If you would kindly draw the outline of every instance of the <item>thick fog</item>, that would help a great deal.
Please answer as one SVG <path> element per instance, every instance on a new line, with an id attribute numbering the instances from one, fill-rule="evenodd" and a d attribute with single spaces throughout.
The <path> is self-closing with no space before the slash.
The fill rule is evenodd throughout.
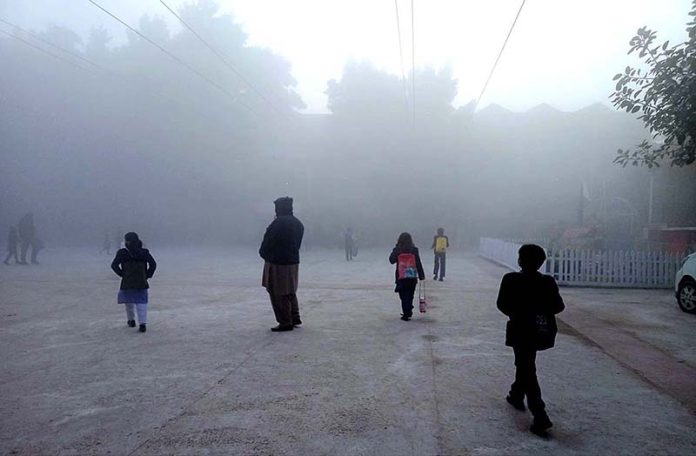
<path id="1" fill-rule="evenodd" d="M 347 61 L 341 78 L 326 81 L 329 114 L 307 114 L 292 75 L 292 62 L 268 50 L 250 45 L 241 26 L 228 15 L 218 15 L 215 3 L 203 1 L 179 9 L 180 16 L 225 56 L 223 61 L 187 29 L 171 30 L 163 19 L 144 15 L 135 28 L 178 58 L 178 62 L 131 31 L 125 43 L 114 43 L 105 29 L 95 27 L 87 37 L 61 26 L 48 26 L 26 33 L 4 24 L 0 38 L 0 165 L 0 229 L 4 234 L 26 213 L 33 212 L 39 236 L 49 246 L 98 246 L 103 238 L 133 230 L 150 245 L 256 245 L 273 215 L 273 199 L 287 195 L 295 198 L 295 214 L 306 224 L 306 247 L 341 245 L 341 231 L 352 226 L 363 245 L 390 245 L 401 231 L 413 231 L 417 243 L 425 244 L 437 226 L 443 226 L 459 245 L 472 245 L 480 235 L 543 238 L 557 223 L 576 224 L 581 199 L 586 217 L 603 216 L 614 232 L 637 230 L 647 219 L 649 170 L 641 168 L 624 168 L 611 164 L 618 148 L 631 146 L 650 136 L 636 118 L 609 108 L 607 99 L 570 113 L 542 104 L 524 112 L 512 112 L 498 105 L 453 107 L 459 84 L 448 67 L 419 66 L 404 79 L 379 69 L 378 64 L 360 60 Z M 696 225 L 693 170 L 666 168 L 655 171 L 655 198 L 675 203 L 660 205 L 659 222 Z M 411 108 L 415 89 L 415 118 Z"/>

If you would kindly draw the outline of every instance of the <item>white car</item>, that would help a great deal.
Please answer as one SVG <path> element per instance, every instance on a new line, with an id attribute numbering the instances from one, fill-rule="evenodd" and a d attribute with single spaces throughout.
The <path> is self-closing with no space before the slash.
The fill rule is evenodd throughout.
<path id="1" fill-rule="evenodd" d="M 696 313 L 696 253 L 692 253 L 684 259 L 681 269 L 677 270 L 675 281 L 675 294 L 680 308 L 685 312 L 692 313 Z"/>

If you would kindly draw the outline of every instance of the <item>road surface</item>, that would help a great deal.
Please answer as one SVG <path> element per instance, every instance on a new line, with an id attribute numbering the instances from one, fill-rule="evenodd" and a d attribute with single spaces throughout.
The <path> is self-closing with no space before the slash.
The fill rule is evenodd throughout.
<path id="1" fill-rule="evenodd" d="M 540 354 L 538 365 L 541 386 L 554 427 L 549 440 L 529 434 L 530 415 L 513 410 L 504 400 L 513 374 L 512 352 L 503 345 L 505 319 L 495 308 L 496 289 L 505 270 L 472 255 L 450 255 L 445 283 L 427 282 L 430 310 L 403 323 L 386 251 L 362 251 L 355 262 L 345 263 L 341 250 L 304 252 L 300 273 L 303 328 L 287 333 L 270 333 L 275 323 L 267 296 L 260 286 L 261 263 L 253 250 L 205 251 L 155 251 L 160 268 L 151 283 L 150 325 L 145 335 L 127 327 L 123 307 L 115 303 L 118 280 L 109 269 L 110 258 L 77 251 L 46 251 L 43 265 L 0 267 L 0 347 L 3 367 L 0 373 L 0 454 L 86 454 L 353 455 L 435 455 L 696 454 L 696 419 L 688 391 L 665 387 L 659 378 L 668 378 L 696 392 L 696 378 L 671 378 L 694 370 L 693 330 L 696 318 L 679 312 L 668 291 L 562 289 L 568 306 L 555 349 Z M 640 359 L 645 350 L 659 359 L 653 368 Z M 638 347 L 622 354 L 621 345 L 634 345 Z M 668 371 L 677 364 L 684 369 L 673 375 Z M 427 269 L 432 264 L 429 254 L 423 255 Z"/>

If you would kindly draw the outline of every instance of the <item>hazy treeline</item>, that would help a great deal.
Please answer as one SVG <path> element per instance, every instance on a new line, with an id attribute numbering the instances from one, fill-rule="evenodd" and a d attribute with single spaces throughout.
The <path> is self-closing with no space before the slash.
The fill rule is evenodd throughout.
<path id="1" fill-rule="evenodd" d="M 638 142 L 646 134 L 636 120 L 597 104 L 570 114 L 543 105 L 524 113 L 512 113 L 494 105 L 473 114 L 471 105 L 455 110 L 451 105 L 458 87 L 449 70 L 420 69 L 415 76 L 415 122 L 412 111 L 411 81 L 404 81 L 365 62 L 349 62 L 340 80 L 327 82 L 329 115 L 297 114 L 304 104 L 294 89 L 290 63 L 267 50 L 247 46 L 245 34 L 230 16 L 218 16 L 216 4 L 204 0 L 179 12 L 209 42 L 222 51 L 230 64 L 255 86 L 251 89 L 186 29 L 173 34 L 160 18 L 143 17 L 138 29 L 224 89 L 204 81 L 132 33 L 127 42 L 112 45 L 106 31 L 96 28 L 85 40 L 70 30 L 53 26 L 35 34 L 90 61 L 66 54 L 20 32 L 15 34 L 54 55 L 47 55 L 8 37 L 0 36 L 0 88 L 0 145 L 3 176 L 0 182 L 0 229 L 5 230 L 25 212 L 34 211 L 39 231 L 49 244 L 96 245 L 106 232 L 137 230 L 153 244 L 256 243 L 272 214 L 272 199 L 286 194 L 296 197 L 296 211 L 307 227 L 307 245 L 339 245 L 341 229 L 352 225 L 364 244 L 392 243 L 399 231 L 412 230 L 421 245 L 437 226 L 445 226 L 456 241 L 470 242 L 480 235 L 535 236 L 558 220 L 575 222 L 580 187 L 584 182 L 589 192 L 588 212 L 597 211 L 599 199 L 624 201 L 638 220 L 644 220 L 647 207 L 646 170 L 622 169 L 610 164 L 617 148 Z M 678 201 L 660 215 L 666 220 L 694 213 L 692 183 L 663 198 Z M 665 170 L 668 182 L 693 182 L 693 171 Z"/>

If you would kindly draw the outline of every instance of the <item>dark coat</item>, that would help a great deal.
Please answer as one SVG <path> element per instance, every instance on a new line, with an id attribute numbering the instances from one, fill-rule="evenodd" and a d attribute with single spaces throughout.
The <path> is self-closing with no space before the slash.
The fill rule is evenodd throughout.
<path id="1" fill-rule="evenodd" d="M 509 318 L 506 331 L 506 346 L 532 348 L 538 350 L 542 350 L 553 347 L 556 333 L 556 326 L 555 315 L 563 311 L 565 307 L 554 278 L 536 271 L 532 273 L 512 272 L 505 275 L 502 280 L 497 301 L 497 308 Z"/>
<path id="2" fill-rule="evenodd" d="M 19 237 L 22 242 L 31 242 L 36 235 L 36 230 L 33 219 L 28 213 L 19 221 L 18 226 L 18 231 Z"/>
<path id="3" fill-rule="evenodd" d="M 19 239 L 16 230 L 15 231 L 14 229 L 9 232 L 8 236 L 7 245 L 7 251 L 11 251 L 14 252 L 17 248 Z"/>
<path id="4" fill-rule="evenodd" d="M 418 274 L 420 280 L 425 280 L 425 275 L 423 267 L 421 261 L 418 248 L 417 247 L 407 248 L 403 248 L 396 246 L 392 251 L 389 257 L 390 264 L 397 264 L 395 272 L 395 281 L 398 285 L 399 281 L 398 274 L 398 256 L 403 253 L 410 253 L 415 255 Z M 414 279 L 400 279 L 403 280 L 416 280 Z"/>
<path id="5" fill-rule="evenodd" d="M 299 251 L 301 246 L 304 232 L 304 227 L 300 220 L 292 215 L 279 215 L 274 220 L 267 228 L 259 251 L 260 256 L 267 262 L 280 265 L 291 265 L 300 263 Z"/>
<path id="6" fill-rule="evenodd" d="M 147 280 L 153 276 L 156 269 L 157 265 L 149 250 L 143 248 L 130 250 L 125 248 L 121 248 L 117 252 L 115 257 L 111 265 L 112 270 L 122 279 L 120 289 L 124 290 L 141 289 L 148 289 L 149 285 Z"/>

